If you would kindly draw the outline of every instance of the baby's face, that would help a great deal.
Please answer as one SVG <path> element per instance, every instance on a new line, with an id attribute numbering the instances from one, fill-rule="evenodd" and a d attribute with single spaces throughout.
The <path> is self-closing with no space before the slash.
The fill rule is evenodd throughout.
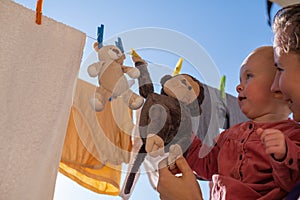
<path id="1" fill-rule="evenodd" d="M 244 114 L 249 118 L 258 121 L 269 121 L 269 116 L 273 114 L 282 111 L 284 114 L 287 107 L 281 96 L 275 95 L 271 90 L 271 86 L 276 73 L 276 69 L 274 66 L 273 52 L 272 47 L 269 48 L 261 49 L 250 54 L 244 61 L 240 70 L 240 83 L 237 87 L 238 97 L 238 102 L 241 109 Z"/>

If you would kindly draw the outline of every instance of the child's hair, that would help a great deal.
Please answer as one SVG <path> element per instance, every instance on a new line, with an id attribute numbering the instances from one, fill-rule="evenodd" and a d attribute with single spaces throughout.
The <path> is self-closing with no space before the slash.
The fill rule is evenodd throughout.
<path id="1" fill-rule="evenodd" d="M 276 14 L 274 18 L 273 25 L 272 27 L 275 34 L 279 33 L 277 39 L 279 43 L 280 48 L 286 53 L 291 52 L 299 53 L 300 55 L 300 4 L 295 4 L 293 5 L 287 6 L 280 9 Z"/>

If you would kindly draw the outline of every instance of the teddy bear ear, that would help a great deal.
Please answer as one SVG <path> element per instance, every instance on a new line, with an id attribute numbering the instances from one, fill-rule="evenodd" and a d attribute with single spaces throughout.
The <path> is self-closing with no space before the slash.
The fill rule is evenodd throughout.
<path id="1" fill-rule="evenodd" d="M 95 42 L 93 46 L 94 46 L 95 51 L 98 52 L 99 50 L 98 46 L 98 42 Z"/>

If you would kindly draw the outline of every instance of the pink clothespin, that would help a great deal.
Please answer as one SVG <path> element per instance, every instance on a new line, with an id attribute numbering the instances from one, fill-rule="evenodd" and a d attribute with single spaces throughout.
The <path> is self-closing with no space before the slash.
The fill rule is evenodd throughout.
<path id="1" fill-rule="evenodd" d="M 41 24 L 42 18 L 41 20 L 42 16 L 42 8 L 43 0 L 37 0 L 36 7 L 36 24 L 41 25 Z"/>

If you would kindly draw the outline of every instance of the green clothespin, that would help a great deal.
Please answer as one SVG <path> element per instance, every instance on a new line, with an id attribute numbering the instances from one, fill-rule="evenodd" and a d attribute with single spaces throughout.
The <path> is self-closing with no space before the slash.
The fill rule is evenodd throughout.
<path id="1" fill-rule="evenodd" d="M 226 76 L 224 75 L 223 75 L 220 82 L 220 89 L 219 87 L 222 99 L 225 99 L 226 96 L 225 89 Z"/>

